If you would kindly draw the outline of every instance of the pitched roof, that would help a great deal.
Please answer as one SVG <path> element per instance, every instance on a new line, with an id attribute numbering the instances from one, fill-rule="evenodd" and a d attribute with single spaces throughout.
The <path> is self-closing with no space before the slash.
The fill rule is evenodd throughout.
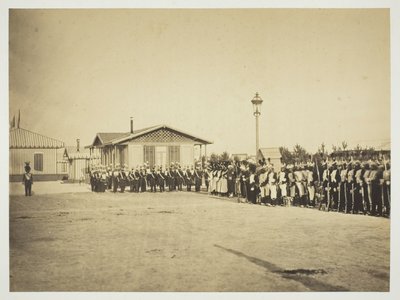
<path id="1" fill-rule="evenodd" d="M 92 146 L 94 146 L 97 139 L 99 139 L 99 140 L 102 145 L 107 144 L 108 144 L 112 141 L 126 137 L 128 137 L 132 134 L 129 132 L 120 132 L 106 133 L 102 132 L 104 133 L 97 133 L 91 145 Z M 133 134 L 139 134 L 139 133 L 152 128 L 155 126 L 152 127 L 149 127 L 133 131 Z"/>
<path id="2" fill-rule="evenodd" d="M 77 151 L 77 147 L 75 146 L 65 146 L 64 155 L 65 155 L 69 158 L 67 159 L 81 159 L 98 158 L 101 156 L 97 155 L 93 155 L 95 154 L 90 155 L 90 151 L 88 149 L 84 148 L 80 148 L 79 152 Z"/>
<path id="3" fill-rule="evenodd" d="M 277 147 L 272 147 L 270 148 L 260 148 L 259 150 L 265 159 L 269 158 L 273 159 L 274 158 L 281 158 L 281 154 L 279 148 Z"/>
<path id="4" fill-rule="evenodd" d="M 167 125 L 162 124 L 137 130 L 132 133 L 128 132 L 129 133 L 98 133 L 95 138 L 91 146 L 93 146 L 98 138 L 103 145 L 113 145 L 125 142 L 126 141 L 131 140 L 143 135 L 162 128 L 167 128 L 173 130 L 194 140 L 203 144 L 212 144 L 212 142 L 200 138 L 184 132 Z"/>
<path id="5" fill-rule="evenodd" d="M 9 134 L 9 148 L 41 148 L 54 149 L 63 148 L 64 144 L 62 141 L 45 136 L 25 129 L 19 128 L 11 128 Z"/>

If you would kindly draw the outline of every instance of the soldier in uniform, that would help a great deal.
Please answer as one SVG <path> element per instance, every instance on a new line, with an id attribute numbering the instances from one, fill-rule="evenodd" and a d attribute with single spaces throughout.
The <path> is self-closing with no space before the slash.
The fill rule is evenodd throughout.
<path id="1" fill-rule="evenodd" d="M 224 165 L 222 165 L 221 173 L 220 178 L 219 184 L 220 182 L 219 188 L 219 192 L 221 196 L 227 196 L 228 190 L 227 171 L 228 173 L 227 167 Z"/>
<path id="2" fill-rule="evenodd" d="M 316 175 L 314 169 L 314 164 L 311 162 L 310 162 L 305 170 L 307 171 L 305 175 L 306 180 L 306 184 L 308 193 L 308 201 L 307 205 L 310 207 L 315 207 L 315 187 Z"/>
<path id="3" fill-rule="evenodd" d="M 345 213 L 349 212 L 354 213 L 355 195 L 355 169 L 352 162 L 347 163 L 346 183 L 345 187 L 346 198 L 345 209 Z"/>
<path id="4" fill-rule="evenodd" d="M 150 187 L 151 192 L 156 192 L 156 176 L 154 168 L 149 172 L 148 171 L 147 178 L 147 182 Z"/>
<path id="5" fill-rule="evenodd" d="M 295 201 L 296 203 L 302 207 L 304 207 L 306 204 L 306 198 L 305 185 L 304 187 L 305 180 L 304 175 L 302 171 L 303 167 L 300 163 L 296 168 L 294 172 L 295 182 L 296 188 L 297 186 L 298 197 L 298 201 Z"/>
<path id="6" fill-rule="evenodd" d="M 169 190 L 170 192 L 175 190 L 175 180 L 176 176 L 175 171 L 173 167 L 173 164 L 171 164 L 167 174 L 168 178 L 168 184 Z"/>
<path id="7" fill-rule="evenodd" d="M 189 166 L 187 166 L 185 173 L 185 184 L 186 182 L 187 191 L 191 191 L 191 189 L 193 181 L 192 176 L 192 172 L 189 168 Z"/>
<path id="8" fill-rule="evenodd" d="M 370 189 L 368 189 L 368 179 L 370 175 L 371 170 L 370 169 L 369 163 L 365 162 L 361 166 L 363 170 L 362 178 L 363 180 L 363 200 L 364 214 L 370 214 L 372 205 L 371 200 Z"/>
<path id="9" fill-rule="evenodd" d="M 288 171 L 287 174 L 288 180 L 289 196 L 288 200 L 290 204 L 294 204 L 294 200 L 296 199 L 296 181 L 294 173 L 294 166 L 291 164 L 290 163 L 287 167 Z"/>
<path id="10" fill-rule="evenodd" d="M 270 195 L 269 195 L 272 207 L 273 205 L 274 207 L 277 203 L 277 176 L 274 170 L 274 168 L 272 164 L 271 164 L 267 167 L 269 168 L 268 177 L 268 181 L 267 183 Z"/>
<path id="11" fill-rule="evenodd" d="M 107 170 L 105 166 L 102 166 L 102 167 L 99 180 L 99 186 L 100 184 L 99 192 L 105 192 L 107 188 L 108 184 Z"/>
<path id="12" fill-rule="evenodd" d="M 282 164 L 281 169 L 281 170 L 278 175 L 278 184 L 279 188 L 280 200 L 281 205 L 290 206 L 290 202 L 288 202 L 287 193 L 287 185 L 288 179 L 287 175 L 286 168 L 285 164 Z"/>
<path id="13" fill-rule="evenodd" d="M 110 190 L 112 189 L 112 165 L 110 165 L 107 169 L 107 189 Z"/>
<path id="14" fill-rule="evenodd" d="M 127 185 L 127 169 L 125 164 L 123 168 L 122 167 L 119 173 L 119 182 L 120 192 L 123 193 L 124 193 L 126 185 Z"/>
<path id="15" fill-rule="evenodd" d="M 383 178 L 383 171 L 380 172 L 377 165 L 373 160 L 370 165 L 370 170 L 371 168 L 369 175 L 366 179 L 366 181 L 368 188 L 368 195 L 369 193 L 371 207 L 370 208 L 370 214 L 374 216 L 377 215 L 382 215 L 381 189 L 380 184 L 380 179 Z"/>
<path id="16" fill-rule="evenodd" d="M 90 179 L 91 191 L 94 192 L 95 190 L 95 169 L 93 165 L 90 169 L 90 171 L 89 175 Z"/>
<path id="17" fill-rule="evenodd" d="M 338 183 L 338 202 L 337 211 L 339 212 L 343 211 L 347 214 L 347 207 L 348 203 L 347 194 L 347 165 L 342 163 L 338 163 L 339 182 Z"/>
<path id="18" fill-rule="evenodd" d="M 331 187 L 331 171 L 328 162 L 324 162 L 322 166 L 324 169 L 322 177 L 322 184 L 324 197 L 322 198 L 326 199 L 323 201 L 326 202 L 327 211 L 329 211 L 331 208 L 332 207 L 331 202 L 332 197 L 331 192 L 332 188 Z"/>
<path id="19" fill-rule="evenodd" d="M 25 162 L 24 171 L 25 169 L 25 174 L 23 175 L 22 182 L 24 184 L 25 188 L 25 196 L 31 196 L 33 181 L 33 176 L 31 172 L 30 162 Z"/>
<path id="20" fill-rule="evenodd" d="M 134 192 L 135 187 L 134 180 L 134 168 L 132 167 L 128 174 L 128 179 L 130 190 L 130 192 Z"/>
<path id="21" fill-rule="evenodd" d="M 182 188 L 184 180 L 184 172 L 182 170 L 180 165 L 179 165 L 176 170 L 176 175 L 175 179 L 176 183 L 176 187 L 178 191 L 182 191 Z"/>
<path id="22" fill-rule="evenodd" d="M 112 184 L 113 192 L 116 193 L 117 191 L 117 189 L 119 185 L 119 179 L 120 181 L 119 174 L 119 165 L 117 164 L 114 169 L 113 173 L 112 174 Z"/>
<path id="23" fill-rule="evenodd" d="M 269 196 L 268 176 L 268 174 L 267 167 L 262 167 L 260 171 L 259 178 L 260 199 L 260 201 L 262 205 L 266 205 L 269 204 L 268 198 Z"/>
<path id="24" fill-rule="evenodd" d="M 390 207 L 391 209 L 390 200 L 390 163 L 385 161 L 384 162 L 385 169 L 383 172 L 383 184 L 382 189 L 383 189 L 384 207 L 385 207 L 384 216 L 389 217 L 390 217 Z"/>
<path id="25" fill-rule="evenodd" d="M 203 173 L 204 177 L 204 181 L 206 188 L 206 189 L 209 193 L 210 179 L 210 172 L 211 174 L 210 166 L 207 164 L 206 163 Z"/>
<path id="26" fill-rule="evenodd" d="M 340 179 L 340 172 L 337 168 L 337 164 L 334 160 L 331 166 L 330 178 L 330 182 L 332 197 L 332 209 L 338 209 L 338 205 L 339 195 L 338 190 Z"/>
<path id="27" fill-rule="evenodd" d="M 202 182 L 203 172 L 201 170 L 199 165 L 196 165 L 196 167 L 194 171 L 194 176 L 195 190 L 196 192 L 200 192 L 200 190 Z"/>
<path id="28" fill-rule="evenodd" d="M 259 191 L 258 188 L 258 177 L 256 173 L 256 165 L 254 164 L 249 164 L 249 176 L 247 180 L 248 182 L 248 199 L 249 203 L 256 204 L 257 200 L 257 195 Z"/>
<path id="29" fill-rule="evenodd" d="M 140 186 L 140 192 L 146 192 L 147 188 L 147 176 L 145 166 L 141 166 L 140 169 L 140 176 L 139 180 Z"/>
<path id="30" fill-rule="evenodd" d="M 354 197 L 353 210 L 353 214 L 357 214 L 362 211 L 365 215 L 367 211 L 364 199 L 364 184 L 363 175 L 365 171 L 365 169 L 361 168 L 361 163 L 357 160 L 354 164 L 354 189 L 353 193 Z"/>
<path id="31" fill-rule="evenodd" d="M 228 193 L 228 197 L 233 197 L 235 192 L 235 184 L 236 178 L 235 169 L 233 164 L 229 164 L 227 172 L 227 181 Z"/>
<path id="32" fill-rule="evenodd" d="M 162 167 L 161 166 L 158 170 L 157 168 L 157 183 L 159 187 L 161 193 L 165 191 L 165 184 L 166 180 L 165 175 L 162 169 Z"/>

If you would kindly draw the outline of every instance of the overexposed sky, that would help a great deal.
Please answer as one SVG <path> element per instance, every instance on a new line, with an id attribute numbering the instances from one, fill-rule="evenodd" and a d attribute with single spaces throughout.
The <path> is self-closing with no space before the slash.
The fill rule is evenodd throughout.
<path id="1" fill-rule="evenodd" d="M 214 145 L 208 147 L 209 152 L 253 153 L 255 146 L 255 124 L 250 101 L 257 91 L 264 100 L 260 124 L 260 147 L 285 146 L 290 148 L 297 142 L 313 153 L 323 141 L 329 148 L 346 140 L 351 147 L 360 142 L 390 139 L 390 72 L 389 9 L 211 9 L 201 10 L 175 9 L 41 10 L 28 10 L 10 10 L 10 119 L 21 109 L 21 127 L 60 139 L 73 146 L 77 137 L 85 145 L 90 144 L 97 132 L 129 131 L 129 117 L 134 116 L 135 129 L 164 123 L 213 141 Z"/>

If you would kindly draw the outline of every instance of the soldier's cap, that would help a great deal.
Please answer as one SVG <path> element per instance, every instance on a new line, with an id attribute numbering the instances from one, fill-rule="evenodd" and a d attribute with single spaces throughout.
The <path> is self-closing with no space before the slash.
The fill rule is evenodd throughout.
<path id="1" fill-rule="evenodd" d="M 287 166 L 288 169 L 293 169 L 294 167 L 294 165 L 292 164 L 290 164 L 288 165 Z"/>

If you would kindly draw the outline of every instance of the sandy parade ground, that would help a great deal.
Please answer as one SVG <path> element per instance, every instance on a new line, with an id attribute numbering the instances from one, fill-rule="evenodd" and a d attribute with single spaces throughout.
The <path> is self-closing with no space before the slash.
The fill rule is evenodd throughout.
<path id="1" fill-rule="evenodd" d="M 17 291 L 367 291 L 389 291 L 390 219 L 319 211 L 315 209 L 291 207 L 269 207 L 239 203 L 234 199 L 212 197 L 204 193 L 175 192 L 134 194 L 130 193 L 91 193 L 87 185 L 51 183 L 37 183 L 33 187 L 35 194 L 31 197 L 22 196 L 22 185 L 10 184 L 10 291 Z"/>

